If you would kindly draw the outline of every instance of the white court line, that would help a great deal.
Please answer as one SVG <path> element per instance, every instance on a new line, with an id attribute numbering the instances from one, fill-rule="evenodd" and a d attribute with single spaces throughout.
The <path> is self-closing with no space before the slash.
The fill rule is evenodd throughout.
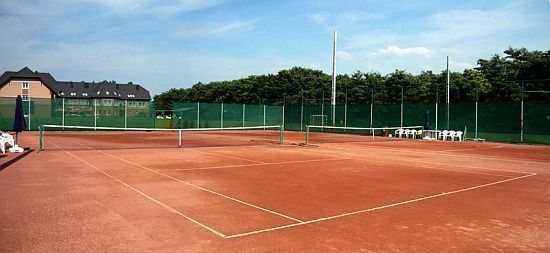
<path id="1" fill-rule="evenodd" d="M 196 152 L 208 154 L 220 156 L 234 159 L 246 161 L 250 162 L 254 162 L 258 164 L 267 164 L 264 162 L 258 161 L 244 158 L 236 157 L 228 155 L 221 154 L 209 152 L 196 150 L 192 149 L 187 149 L 185 150 L 190 150 Z"/>
<path id="2" fill-rule="evenodd" d="M 158 171 L 149 168 L 142 165 L 137 164 L 127 160 L 96 149 L 87 146 L 79 143 L 75 142 L 77 144 L 95 151 L 102 153 L 106 155 L 127 163 L 141 168 L 152 172 L 165 177 L 176 181 L 193 187 L 213 194 L 245 205 L 267 212 L 288 219 L 299 222 L 303 222 L 300 220 L 287 215 L 276 212 L 247 202 L 225 195 L 214 191 L 179 179 L 162 173 Z"/>
<path id="3" fill-rule="evenodd" d="M 217 169 L 230 168 L 249 167 L 256 166 L 277 165 L 289 164 L 300 163 L 321 162 L 326 161 L 330 161 L 349 160 L 353 158 L 329 158 L 327 159 L 319 159 L 303 160 L 295 161 L 277 162 L 273 163 L 255 164 L 230 165 L 221 166 L 201 167 L 197 168 L 181 169 L 177 169 L 157 170 L 160 171 L 164 172 L 183 171 L 207 170 Z"/>
<path id="4" fill-rule="evenodd" d="M 421 165 L 410 165 L 401 163 L 382 160 L 378 160 L 377 162 L 400 165 L 420 167 L 423 167 L 431 169 L 444 170 L 454 171 L 467 173 L 480 174 L 484 174 L 496 176 L 504 176 L 506 175 L 493 174 L 491 173 L 475 172 L 460 170 L 446 169 L 436 168 L 429 166 L 423 165 L 421 164 L 426 164 L 444 166 L 448 166 L 466 168 L 481 170 L 485 170 L 501 172 L 505 172 L 519 174 L 531 174 L 531 172 L 515 171 L 500 169 L 494 169 L 490 168 L 480 167 L 465 165 L 459 165 L 440 163 L 421 161 L 417 161 L 408 159 L 408 162 L 416 163 Z M 376 157 L 377 155 L 366 155 L 366 153 L 356 154 L 343 151 L 341 150 L 364 151 L 366 150 L 363 148 L 344 148 L 340 147 L 339 150 L 340 153 L 349 155 L 349 159 L 357 159 L 370 161 L 371 157 L 375 157 L 374 159 L 381 159 Z M 329 152 L 334 153 L 329 150 L 319 149 L 315 151 Z M 306 152 L 300 151 L 295 151 L 299 153 L 310 154 Z M 404 160 L 401 156 L 399 159 Z"/>
<path id="5" fill-rule="evenodd" d="M 505 147 L 501 145 L 499 146 L 492 147 L 480 148 L 474 148 L 462 149 L 446 150 L 441 150 L 436 152 L 446 152 L 463 151 L 469 151 L 478 150 L 495 149 Z"/>
<path id="6" fill-rule="evenodd" d="M 549 162 L 545 162 L 535 161 L 523 159 L 510 159 L 492 156 L 473 154 L 462 155 L 454 153 L 443 154 L 437 151 L 429 150 L 422 150 L 416 151 L 408 149 L 402 148 L 392 148 L 374 145 L 354 145 L 350 143 L 344 144 L 329 144 L 331 145 L 342 146 L 351 145 L 359 147 L 363 147 L 368 146 L 373 148 L 377 148 L 394 151 L 400 151 L 418 154 L 421 153 L 428 154 L 441 155 L 461 157 L 468 158 L 478 158 L 491 160 L 506 161 L 522 163 L 527 163 L 542 164 L 546 165 L 550 164 Z"/>
<path id="7" fill-rule="evenodd" d="M 223 233 L 219 232 L 212 228 L 188 216 L 156 199 L 137 189 L 118 179 L 88 162 L 66 150 L 63 151 L 98 171 L 106 176 L 128 188 L 134 191 L 164 208 L 190 221 L 201 227 L 206 229 L 211 232 L 223 238 L 227 238 Z M 53 143 L 52 143 L 50 144 L 60 147 Z"/>
<path id="8" fill-rule="evenodd" d="M 485 184 L 442 193 L 418 198 L 386 205 L 342 214 L 321 218 L 297 223 L 281 226 L 275 227 L 259 230 L 236 234 L 226 236 L 227 239 L 241 237 L 256 234 L 293 227 L 324 221 L 354 215 L 388 208 L 412 203 L 445 196 L 459 193 L 477 189 L 507 182 L 520 179 L 537 175 L 536 173 L 531 173 L 532 174 L 507 179 Z"/>

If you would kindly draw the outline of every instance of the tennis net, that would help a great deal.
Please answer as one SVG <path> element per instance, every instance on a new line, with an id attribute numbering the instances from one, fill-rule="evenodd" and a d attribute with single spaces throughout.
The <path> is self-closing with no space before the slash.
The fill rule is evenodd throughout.
<path id="1" fill-rule="evenodd" d="M 332 143 L 355 142 L 398 141 L 415 139 L 419 139 L 423 137 L 423 126 L 381 127 L 376 128 L 364 127 L 350 127 L 326 126 L 308 125 L 306 128 L 305 144 L 318 143 Z"/>
<path id="2" fill-rule="evenodd" d="M 215 128 L 171 129 L 149 128 L 125 128 L 103 127 L 70 126 L 54 125 L 42 125 L 40 128 L 40 150 L 84 150 L 95 149 L 99 150 L 122 149 L 149 149 L 153 148 L 202 147 L 235 146 L 279 144 L 283 143 L 283 134 L 282 127 L 274 125 L 270 126 L 263 126 Z"/>

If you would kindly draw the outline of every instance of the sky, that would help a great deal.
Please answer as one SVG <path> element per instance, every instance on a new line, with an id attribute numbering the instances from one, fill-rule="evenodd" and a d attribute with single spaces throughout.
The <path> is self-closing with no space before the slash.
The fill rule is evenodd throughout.
<path id="1" fill-rule="evenodd" d="M 26 66 L 35 71 L 51 73 L 57 80 L 88 81 L 114 80 L 120 83 L 132 82 L 142 84 L 154 95 L 170 89 L 191 87 L 194 83 L 237 79 L 253 75 L 273 73 L 296 66 L 318 69 L 328 74 L 332 72 L 333 31 L 337 29 L 337 74 L 351 74 L 356 71 L 390 73 L 398 69 L 415 74 L 428 70 L 439 72 L 446 68 L 446 57 L 450 56 L 450 67 L 453 72 L 475 67 L 478 59 L 500 54 L 509 47 L 524 47 L 530 50 L 550 50 L 550 0 L 486 0 L 438 1 L 304 0 L 72 0 L 1 0 L 0 8 L 0 71 L 16 71 Z"/>

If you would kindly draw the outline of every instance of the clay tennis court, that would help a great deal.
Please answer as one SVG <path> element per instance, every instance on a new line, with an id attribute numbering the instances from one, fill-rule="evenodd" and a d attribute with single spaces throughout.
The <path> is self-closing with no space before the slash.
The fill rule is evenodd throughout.
<path id="1" fill-rule="evenodd" d="M 259 141 L 242 141 L 238 135 L 206 135 L 184 141 L 182 147 L 173 147 L 172 134 L 145 136 L 141 139 L 109 132 L 75 133 L 65 139 L 52 133 L 44 151 L 38 152 L 38 135 L 24 132 L 21 142 L 30 144 L 36 151 L 0 172 L 0 251 L 5 252 L 54 251 L 73 252 L 120 251 L 251 252 L 278 252 L 282 251 L 323 252 L 335 251 L 352 252 L 473 252 L 549 252 L 550 245 L 550 146 L 411 140 L 372 140 L 357 138 L 352 141 L 330 141 L 334 136 L 322 133 L 312 136 L 308 146 L 295 145 L 304 142 L 304 133 L 285 131 L 285 142 L 279 145 L 276 138 L 263 138 Z M 163 145 L 149 145 L 154 139 Z M 221 145 L 223 138 L 233 140 Z"/>

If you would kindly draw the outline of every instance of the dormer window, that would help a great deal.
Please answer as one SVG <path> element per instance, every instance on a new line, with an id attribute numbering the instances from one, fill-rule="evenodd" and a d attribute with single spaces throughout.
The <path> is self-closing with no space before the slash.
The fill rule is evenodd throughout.
<path id="1" fill-rule="evenodd" d="M 71 95 L 72 96 L 76 96 L 76 93 L 75 92 L 71 92 L 70 96 Z"/>
<path id="2" fill-rule="evenodd" d="M 109 91 L 106 91 L 106 95 L 109 95 Z"/>
<path id="3" fill-rule="evenodd" d="M 98 91 L 97 94 L 98 96 L 100 93 L 100 91 Z"/>
<path id="4" fill-rule="evenodd" d="M 22 89 L 29 89 L 29 83 L 27 82 L 23 82 L 22 85 Z"/>
<path id="5" fill-rule="evenodd" d="M 88 93 L 82 93 L 82 96 L 88 96 Z"/>

